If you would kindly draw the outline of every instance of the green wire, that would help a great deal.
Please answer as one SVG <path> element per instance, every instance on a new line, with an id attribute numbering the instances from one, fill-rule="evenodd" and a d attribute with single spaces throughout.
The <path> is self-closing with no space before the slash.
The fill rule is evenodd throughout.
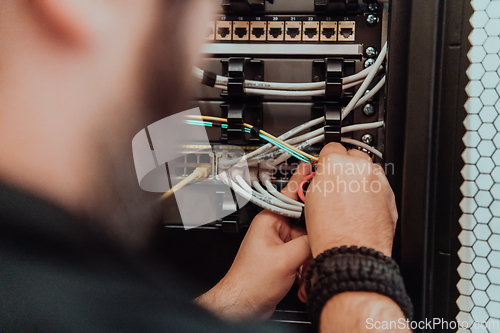
<path id="1" fill-rule="evenodd" d="M 292 156 L 296 157 L 298 159 L 307 163 L 310 163 L 310 160 L 287 147 L 272 139 L 264 135 L 259 133 L 259 136 L 263 139 L 276 146 Z M 186 123 L 192 125 L 198 125 L 208 127 L 213 127 L 213 123 L 212 122 L 193 120 L 187 120 Z M 221 128 L 227 129 L 229 125 L 225 124 L 221 124 Z M 251 133 L 251 129 L 247 128 L 245 128 L 245 132 L 247 133 Z"/>
<path id="2" fill-rule="evenodd" d="M 213 123 L 209 122 L 194 120 L 186 120 L 186 123 L 192 125 L 199 125 L 207 127 L 212 127 L 213 125 Z"/>
<path id="3" fill-rule="evenodd" d="M 260 137 L 267 141 L 283 150 L 289 154 L 297 158 L 298 159 L 307 163 L 310 163 L 310 160 L 294 151 L 285 146 L 281 144 L 262 134 L 259 134 Z"/>

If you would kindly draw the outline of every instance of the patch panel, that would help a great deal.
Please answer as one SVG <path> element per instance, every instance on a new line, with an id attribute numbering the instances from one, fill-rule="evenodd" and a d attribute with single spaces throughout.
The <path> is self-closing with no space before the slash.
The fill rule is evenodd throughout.
<path id="1" fill-rule="evenodd" d="M 283 41 L 284 39 L 284 28 L 285 22 L 281 21 L 275 21 L 277 22 L 272 21 L 274 22 L 268 22 L 267 39 L 269 41 Z"/>
<path id="2" fill-rule="evenodd" d="M 301 42 L 352 42 L 356 41 L 356 21 L 328 21 L 314 20 L 310 16 L 310 20 L 283 21 L 279 20 L 268 21 L 264 20 L 254 21 L 222 21 L 210 22 L 208 26 L 207 36 L 206 40 L 227 41 L 248 41 L 257 42 L 272 41 Z"/>
<path id="3" fill-rule="evenodd" d="M 228 40 L 232 40 L 232 21 L 217 21 L 216 24 L 216 40 L 226 41 Z"/>
<path id="4" fill-rule="evenodd" d="M 355 41 L 355 27 L 356 25 L 354 21 L 341 21 L 339 22 L 338 23 L 338 41 Z"/>
<path id="5" fill-rule="evenodd" d="M 233 24 L 233 40 L 236 41 L 245 41 L 249 40 L 249 22 L 247 21 L 234 21 Z"/>
<path id="6" fill-rule="evenodd" d="M 267 22 L 265 21 L 254 21 L 250 22 L 250 40 L 253 41 L 265 41 L 267 40 L 266 36 L 267 32 Z"/>
<path id="7" fill-rule="evenodd" d="M 285 40 L 288 41 L 301 41 L 302 39 L 302 22 L 298 21 L 289 21 L 285 22 Z"/>
<path id="8" fill-rule="evenodd" d="M 305 41 L 318 41 L 319 39 L 320 30 L 319 26 L 320 22 L 318 21 L 305 21 L 307 22 L 303 22 L 303 29 L 302 40 Z"/>
<path id="9" fill-rule="evenodd" d="M 323 21 L 322 23 L 321 21 L 320 36 L 320 40 L 323 41 L 332 42 L 337 41 L 337 26 L 338 26 L 337 22 L 333 21 Z"/>

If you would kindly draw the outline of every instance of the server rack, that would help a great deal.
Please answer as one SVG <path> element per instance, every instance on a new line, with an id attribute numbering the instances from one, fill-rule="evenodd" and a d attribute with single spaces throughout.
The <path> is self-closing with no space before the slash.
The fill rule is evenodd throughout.
<path id="1" fill-rule="evenodd" d="M 400 215 L 393 254 L 400 264 L 407 288 L 415 306 L 415 321 L 441 317 L 444 321 L 464 320 L 468 322 L 499 318 L 498 299 L 493 293 L 499 285 L 496 267 L 500 266 L 495 240 L 499 233 L 496 186 L 500 161 L 491 156 L 492 165 L 490 172 L 492 185 L 480 193 L 491 192 L 492 201 L 486 204 L 465 188 L 479 179 L 469 172 L 478 162 L 465 146 L 472 149 L 469 132 L 477 132 L 475 116 L 481 108 L 476 102 L 482 96 L 468 96 L 466 89 L 474 75 L 469 63 L 480 63 L 485 60 L 469 53 L 472 30 L 469 21 L 475 10 L 496 18 L 494 11 L 489 9 L 496 1 L 463 1 L 402 1 L 356 2 L 361 9 L 354 19 L 348 15 L 331 15 L 337 23 L 346 20 L 356 22 L 356 32 L 363 33 L 369 11 L 366 6 L 377 2 L 378 31 L 362 43 L 375 43 L 379 49 L 386 38 L 390 45 L 387 64 L 387 81 L 385 90 L 379 95 L 376 119 L 385 119 L 385 129 L 371 132 L 376 141 L 375 145 L 384 151 L 384 163 L 395 165 L 388 177 L 395 193 Z M 179 223 L 172 223 L 175 212 L 168 212 L 169 219 L 160 237 L 163 249 L 174 257 L 170 263 L 198 280 L 200 287 L 193 287 L 194 292 L 202 292 L 221 279 L 229 267 L 251 219 L 258 210 L 251 206 L 239 212 L 239 232 L 223 234 L 224 221 L 185 232 Z M 290 56 L 290 52 L 300 53 L 300 48 L 291 45 L 289 52 L 245 54 L 240 46 L 253 44 L 250 40 L 227 43 L 226 47 L 238 45 L 233 54 L 226 54 L 223 48 L 212 45 L 206 52 L 216 53 L 215 57 L 207 59 L 204 69 L 219 73 L 227 73 L 229 56 L 252 58 L 263 61 L 264 73 L 251 73 L 257 80 L 261 74 L 269 81 L 290 80 L 305 82 L 314 80 L 314 60 L 323 60 L 327 55 L 318 50 Z M 303 98 L 288 100 L 269 97 L 251 100 L 260 108 L 262 125 L 277 135 L 311 118 L 314 104 L 325 101 Z M 315 0 L 277 1 L 265 4 L 267 12 L 262 12 L 259 21 L 254 11 L 238 15 L 231 12 L 215 19 L 212 39 L 217 33 L 217 22 L 248 22 L 248 30 L 253 22 L 274 21 L 307 22 L 311 16 L 320 22 L 328 16 L 315 8 Z M 274 320 L 310 331 L 304 305 L 295 298 L 296 290 L 292 290 L 278 307 Z M 226 115 L 221 105 L 228 101 L 207 87 L 200 87 L 196 103 L 206 115 Z M 488 227 L 490 232 L 486 240 L 491 252 L 481 254 L 474 247 L 475 225 Z M 487 261 L 488 267 L 484 272 L 475 272 L 474 258 Z M 361 70 L 367 54 L 348 59 L 354 62 L 356 71 Z M 478 208 L 489 210 L 491 219 L 480 221 Z M 367 121 L 358 109 L 351 122 Z M 490 113 L 500 113 L 500 104 L 494 99 Z M 483 300 L 474 302 L 475 290 L 482 292 Z M 220 133 L 211 133 L 208 137 L 216 141 L 221 139 Z M 340 10 L 345 11 L 354 1 L 339 1 L 345 4 Z M 288 114 L 288 123 L 275 120 Z M 473 281 L 475 276 L 488 278 L 484 280 Z M 222 1 L 227 8 L 233 1 Z M 293 62 L 294 71 L 286 71 Z M 484 123 L 492 124 L 496 116 Z M 246 23 L 235 25 L 246 29 Z M 494 135 L 500 126 L 493 127 Z M 310 44 L 321 45 L 321 40 Z M 475 43 L 486 42 L 480 38 Z M 455 331 L 451 328 L 442 331 Z"/>

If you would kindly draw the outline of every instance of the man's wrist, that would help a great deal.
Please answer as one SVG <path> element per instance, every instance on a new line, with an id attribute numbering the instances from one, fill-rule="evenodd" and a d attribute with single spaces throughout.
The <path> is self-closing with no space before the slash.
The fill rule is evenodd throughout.
<path id="1" fill-rule="evenodd" d="M 388 297 L 376 293 L 366 292 L 345 292 L 334 296 L 328 301 L 321 314 L 319 329 L 320 333 L 333 332 L 334 327 L 336 332 L 378 332 L 374 323 L 389 322 L 406 322 L 404 315 L 398 305 Z M 408 329 L 401 329 L 400 332 L 408 332 Z"/>
<path id="2" fill-rule="evenodd" d="M 308 269 L 305 286 L 308 299 L 308 311 L 313 322 L 317 324 L 320 318 L 321 311 L 331 298 L 344 292 L 375 292 L 390 298 L 399 305 L 405 316 L 411 319 L 413 310 L 411 301 L 407 294 L 397 263 L 391 258 L 371 248 L 352 246 L 343 246 L 330 249 L 317 256 Z"/>
<path id="3" fill-rule="evenodd" d="M 204 294 L 195 299 L 195 302 L 219 318 L 228 321 L 238 322 L 250 320 L 249 314 L 253 313 L 251 304 L 242 298 L 242 291 L 235 288 L 233 284 L 224 277 L 217 285 Z"/>

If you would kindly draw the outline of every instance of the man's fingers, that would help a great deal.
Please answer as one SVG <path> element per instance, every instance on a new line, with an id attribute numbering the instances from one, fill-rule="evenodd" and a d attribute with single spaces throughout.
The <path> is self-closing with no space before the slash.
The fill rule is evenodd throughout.
<path id="1" fill-rule="evenodd" d="M 367 154 L 359 150 L 355 149 L 352 149 L 348 151 L 348 155 L 358 157 L 371 162 L 372 161 L 371 157 Z"/>
<path id="2" fill-rule="evenodd" d="M 342 144 L 333 142 L 328 144 L 321 150 L 319 157 L 320 161 L 327 158 L 329 155 L 334 154 L 338 154 L 347 155 L 347 150 Z"/>
<path id="3" fill-rule="evenodd" d="M 298 196 L 297 192 L 300 188 L 298 188 L 300 183 L 303 178 L 311 173 L 311 165 L 305 162 L 301 162 L 293 175 L 290 179 L 286 187 L 282 191 L 281 193 L 290 198 L 294 200 L 298 200 Z"/>
<path id="4" fill-rule="evenodd" d="M 304 235 L 297 238 L 293 239 L 286 243 L 281 246 L 281 251 L 283 251 L 282 259 L 287 261 L 287 265 L 290 269 L 297 270 L 303 263 L 311 257 L 311 251 L 308 236 Z"/>

